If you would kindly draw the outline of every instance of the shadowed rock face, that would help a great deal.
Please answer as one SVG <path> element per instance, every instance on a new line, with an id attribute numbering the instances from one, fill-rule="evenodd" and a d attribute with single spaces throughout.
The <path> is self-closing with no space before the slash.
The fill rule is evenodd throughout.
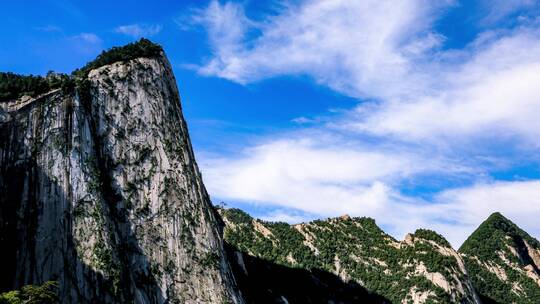
<path id="1" fill-rule="evenodd" d="M 234 246 L 226 244 L 231 260 L 232 267 L 240 289 L 246 302 L 255 304 L 268 303 L 277 303 L 281 304 L 290 303 L 338 303 L 342 304 L 363 303 L 380 304 L 391 303 L 389 300 L 377 294 L 369 292 L 355 281 L 344 282 L 338 275 L 319 269 L 307 269 L 283 266 L 236 250 Z"/>
<path id="2" fill-rule="evenodd" d="M 62 303 L 166 303 L 238 303 L 242 301 L 236 293 L 233 278 L 226 260 L 219 229 L 194 158 L 185 122 L 182 115 L 176 84 L 167 60 L 163 55 L 156 58 L 141 58 L 107 65 L 90 72 L 84 86 L 71 90 L 57 90 L 34 99 L 0 103 L 0 245 L 6 257 L 0 277 L 0 291 L 15 289 L 27 284 L 39 284 L 47 280 L 58 280 Z"/>

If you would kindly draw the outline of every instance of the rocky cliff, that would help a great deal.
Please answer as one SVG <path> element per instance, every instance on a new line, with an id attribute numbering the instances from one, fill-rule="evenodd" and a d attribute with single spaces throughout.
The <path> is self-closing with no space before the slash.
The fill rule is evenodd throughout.
<path id="1" fill-rule="evenodd" d="M 169 63 L 162 52 L 127 59 L 122 54 L 126 49 L 116 48 L 113 53 L 104 53 L 97 59 L 110 58 L 106 64 L 90 64 L 74 80 L 77 84 L 67 85 L 36 96 L 0 102 L 0 245 L 4 257 L 0 280 L 1 291 L 19 288 L 27 284 L 40 284 L 48 280 L 58 281 L 61 303 L 241 303 L 225 254 L 218 225 L 195 161 L 181 107 L 175 80 Z"/>

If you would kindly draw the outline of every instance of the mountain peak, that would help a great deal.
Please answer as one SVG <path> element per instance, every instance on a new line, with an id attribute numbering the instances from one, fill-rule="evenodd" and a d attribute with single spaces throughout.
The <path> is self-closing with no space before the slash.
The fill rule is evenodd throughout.
<path id="1" fill-rule="evenodd" d="M 339 217 L 341 220 L 350 220 L 351 218 L 348 214 L 344 214 Z"/>
<path id="2" fill-rule="evenodd" d="M 58 89 L 69 91 L 75 86 L 75 82 L 86 79 L 91 71 L 107 65 L 119 62 L 125 62 L 139 58 L 154 58 L 165 57 L 165 54 L 161 46 L 145 38 L 141 38 L 139 41 L 133 42 L 123 46 L 115 47 L 105 50 L 93 60 L 89 62 L 83 67 L 72 72 L 72 75 L 63 74 L 49 71 L 45 77 L 37 75 L 21 75 L 9 72 L 0 72 L 0 103 L 5 102 L 23 102 Z"/>
<path id="3" fill-rule="evenodd" d="M 499 212 L 493 212 L 485 221 L 485 222 L 496 223 L 509 223 L 513 225 L 515 224 L 501 213 Z"/>
<path id="4" fill-rule="evenodd" d="M 0 291 L 56 280 L 58 284 L 58 299 L 63 303 L 244 303 L 237 291 L 225 254 L 217 220 L 196 163 L 182 111 L 176 82 L 171 67 L 160 46 L 145 39 L 122 47 L 112 48 L 69 76 L 34 77 L 0 73 L 0 87 L 10 87 L 8 94 L 0 94 L 0 184 L 0 245 L 4 250 L 5 264 L 0 275 Z"/>
<path id="5" fill-rule="evenodd" d="M 522 300 L 526 303 L 537 303 L 540 298 L 540 243 L 499 212 L 490 215 L 471 235 L 460 248 L 459 252 L 463 254 L 467 268 L 472 275 L 471 279 L 485 302 L 495 301 L 502 303 L 518 302 Z"/>
<path id="6" fill-rule="evenodd" d="M 499 212 L 494 212 L 483 222 L 480 225 L 469 237 L 460 248 L 460 251 L 466 251 L 471 250 L 476 247 L 476 248 L 483 247 L 482 244 L 486 244 L 486 240 L 502 238 L 502 237 L 515 239 L 516 238 L 521 238 L 527 240 L 531 245 L 534 244 L 534 246 L 540 248 L 540 243 L 528 234 L 514 223 Z"/>
<path id="7" fill-rule="evenodd" d="M 496 218 L 508 220 L 505 216 L 501 214 L 503 213 L 497 212 L 493 212 L 488 218 L 488 219 L 492 218 L 496 219 Z"/>
<path id="8" fill-rule="evenodd" d="M 73 74 L 79 77 L 86 77 L 91 70 L 117 62 L 123 62 L 138 58 L 152 58 L 164 56 L 164 52 L 161 46 L 145 38 L 142 38 L 138 41 L 134 42 L 118 47 L 113 47 L 107 50 L 105 50 L 92 61 L 88 63 L 83 67 L 74 71 Z"/>

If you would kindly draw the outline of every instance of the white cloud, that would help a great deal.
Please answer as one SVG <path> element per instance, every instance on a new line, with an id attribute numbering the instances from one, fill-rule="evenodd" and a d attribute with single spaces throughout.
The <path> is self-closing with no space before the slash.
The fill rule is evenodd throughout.
<path id="1" fill-rule="evenodd" d="M 305 216 L 296 214 L 291 214 L 291 210 L 275 210 L 259 218 L 266 221 L 277 222 L 284 222 L 292 224 L 302 223 L 303 222 L 307 222 L 308 220 Z"/>
<path id="2" fill-rule="evenodd" d="M 100 37 L 93 33 L 82 33 L 73 37 L 73 39 L 81 41 L 86 43 L 93 44 L 100 44 L 102 43 L 102 39 Z"/>
<path id="3" fill-rule="evenodd" d="M 316 81 L 342 92 L 355 96 L 393 95 L 399 93 L 417 91 L 414 67 L 410 60 L 439 45 L 442 37 L 430 31 L 431 15 L 446 1 L 407 0 L 409 1 L 309 1 L 297 6 L 287 6 L 281 14 L 272 16 L 260 22 L 251 21 L 246 17 L 240 4 L 228 2 L 223 5 L 214 0 L 203 13 L 196 16 L 194 20 L 206 26 L 214 52 L 214 58 L 198 70 L 201 74 L 214 75 L 242 83 L 246 83 L 284 74 L 298 73 L 312 75 Z M 248 37 L 252 31 L 261 33 L 255 37 Z"/>
<path id="4" fill-rule="evenodd" d="M 493 212 L 501 212 L 538 239 L 540 232 L 537 222 L 540 211 L 540 181 L 484 182 L 470 186 L 442 191 L 429 201 L 401 194 L 392 184 L 398 179 L 414 179 L 415 175 L 444 167 L 452 171 L 452 166 L 444 163 L 418 158 L 413 155 L 401 155 L 380 151 L 364 151 L 360 149 L 335 145 L 331 148 L 319 147 L 307 142 L 281 141 L 248 150 L 242 157 L 233 159 L 218 158 L 202 160 L 204 182 L 213 196 L 230 201 L 236 201 L 277 208 L 261 216 L 261 219 L 297 223 L 311 219 L 338 216 L 344 214 L 373 217 L 388 233 L 401 240 L 405 234 L 420 228 L 429 228 L 441 233 L 457 248 L 474 229 Z M 456 172 L 469 173 L 462 168 Z M 296 213 L 286 209 L 291 207 Z"/>
<path id="5" fill-rule="evenodd" d="M 357 117 L 346 122 L 357 126 L 361 131 L 384 135 L 393 135 L 411 140 L 434 139 L 441 136 L 450 137 L 486 136 L 492 139 L 503 136 L 520 136 L 531 142 L 536 142 L 540 132 L 540 123 L 537 118 L 540 114 L 540 39 L 540 32 L 531 30 L 521 30 L 508 36 L 498 37 L 492 41 L 474 49 L 472 56 L 467 62 L 439 75 L 439 80 L 442 87 L 434 94 L 418 96 L 414 99 L 406 98 L 399 100 L 387 100 L 376 106 L 359 106 Z"/>
<path id="6" fill-rule="evenodd" d="M 98 53 L 103 49 L 103 40 L 97 35 L 93 33 L 82 33 L 66 38 L 66 42 L 68 43 L 70 48 L 77 52 L 86 56 L 94 56 Z"/>
<path id="7" fill-rule="evenodd" d="M 482 21 L 484 24 L 489 25 L 501 20 L 502 19 L 523 9 L 532 10 L 538 8 L 538 2 L 534 0 L 485 0 L 481 1 L 487 12 L 484 17 Z"/>
<path id="8" fill-rule="evenodd" d="M 413 176 L 413 175 L 438 170 L 443 163 L 435 158 L 429 160 L 403 151 L 379 150 L 368 147 L 355 146 L 320 138 L 316 140 L 312 139 L 279 140 L 248 149 L 239 157 L 234 159 L 208 158 L 204 160 L 204 176 L 211 193 L 218 197 L 228 199 L 239 199 L 256 202 L 279 204 L 321 214 L 337 214 L 365 208 L 365 204 L 378 204 L 369 200 L 386 200 L 386 188 L 385 183 Z M 449 175 L 453 172 L 465 172 L 466 168 L 445 164 Z"/>
<path id="9" fill-rule="evenodd" d="M 138 24 L 132 24 L 119 26 L 115 29 L 116 33 L 124 34 L 136 38 L 153 36 L 157 34 L 161 31 L 162 27 L 161 25 Z"/>
<path id="10" fill-rule="evenodd" d="M 238 69 L 242 69 L 242 59 L 237 56 L 242 50 L 242 41 L 245 34 L 252 23 L 245 15 L 243 8 L 240 4 L 229 2 L 223 5 L 214 0 L 204 11 L 200 11 L 193 17 L 193 21 L 197 23 L 202 24 L 206 27 L 213 50 L 217 57 L 206 66 L 199 69 L 199 73 L 210 75 L 217 74 L 221 77 L 231 79 L 240 80 Z M 227 70 L 222 68 L 223 63 L 220 63 L 221 58 L 227 58 L 223 59 L 230 68 Z"/>
<path id="11" fill-rule="evenodd" d="M 371 216 L 387 227 L 392 234 L 399 235 L 424 225 L 428 217 L 420 217 L 415 211 L 426 208 L 427 204 L 417 199 L 404 196 L 394 189 L 393 185 L 405 179 L 414 180 L 415 177 L 444 169 L 447 175 L 456 175 L 471 174 L 471 169 L 452 162 L 452 160 L 402 151 L 398 153 L 390 147 L 359 146 L 333 138 L 329 138 L 324 134 L 312 134 L 308 136 L 304 133 L 267 143 L 248 149 L 237 157 L 229 158 L 216 156 L 204 158 L 202 164 L 204 180 L 212 196 L 223 200 L 294 209 L 305 213 L 324 217 L 345 214 L 360 216 Z M 278 219 L 290 222 L 296 219 L 306 220 L 307 216 L 284 217 L 285 210 L 264 215 L 263 219 Z"/>

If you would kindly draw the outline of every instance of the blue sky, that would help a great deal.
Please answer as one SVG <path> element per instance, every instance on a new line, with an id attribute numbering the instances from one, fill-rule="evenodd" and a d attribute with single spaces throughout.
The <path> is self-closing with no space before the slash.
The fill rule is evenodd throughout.
<path id="1" fill-rule="evenodd" d="M 374 217 L 383 228 L 398 239 L 420 227 L 431 228 L 442 233 L 457 247 L 490 212 L 500 211 L 535 236 L 540 237 L 540 143 L 540 5 L 531 0 L 428 1 L 424 0 L 379 1 L 253 1 L 36 1 L 30 4 L 4 3 L 0 12 L 2 44 L 0 48 L 0 70 L 26 74 L 43 74 L 50 70 L 69 72 L 91 60 L 104 49 L 130 42 L 144 36 L 163 45 L 173 66 L 195 150 L 207 187 L 215 202 L 223 201 L 264 219 L 296 222 L 344 214 Z"/>

